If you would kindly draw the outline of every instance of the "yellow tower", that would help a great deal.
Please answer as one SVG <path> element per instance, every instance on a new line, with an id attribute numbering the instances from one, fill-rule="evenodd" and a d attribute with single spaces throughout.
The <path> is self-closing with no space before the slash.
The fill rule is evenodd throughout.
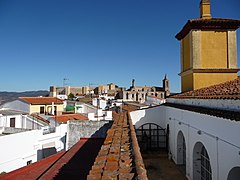
<path id="1" fill-rule="evenodd" d="M 188 21 L 180 32 L 175 36 L 181 43 L 181 73 L 179 74 L 181 77 L 181 86 L 182 92 L 193 90 L 235 79 L 237 78 L 237 73 L 239 70 L 237 66 L 237 54 L 236 31 L 240 26 L 240 20 L 225 19 L 219 18 L 212 18 L 210 11 L 210 0 L 201 0 L 200 5 L 200 18 L 196 19 L 188 20 Z"/>

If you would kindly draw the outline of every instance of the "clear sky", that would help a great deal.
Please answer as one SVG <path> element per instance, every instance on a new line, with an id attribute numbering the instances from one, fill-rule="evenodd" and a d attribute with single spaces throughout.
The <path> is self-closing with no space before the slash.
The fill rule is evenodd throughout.
<path id="1" fill-rule="evenodd" d="M 166 72 L 170 81 L 171 92 L 180 92 L 180 79 L 178 75 L 180 71 L 180 60 L 179 43 L 175 38 L 175 36 L 189 19 L 199 18 L 199 4 L 200 0 L 175 0 L 171 1 L 155 0 L 0 0 L 0 60 L 1 64 L 0 79 L 0 91 L 49 90 L 50 85 L 62 86 L 64 77 L 68 79 L 66 83 L 71 86 L 85 86 L 90 84 L 88 83 L 99 84 L 115 83 L 120 86 L 130 87 L 133 77 L 135 80 L 135 84 L 141 86 L 147 85 L 152 86 L 162 86 L 162 80 Z M 211 0 L 211 13 L 213 17 L 240 19 L 240 0 Z M 240 39 L 238 35 L 238 52 L 239 56 Z"/>

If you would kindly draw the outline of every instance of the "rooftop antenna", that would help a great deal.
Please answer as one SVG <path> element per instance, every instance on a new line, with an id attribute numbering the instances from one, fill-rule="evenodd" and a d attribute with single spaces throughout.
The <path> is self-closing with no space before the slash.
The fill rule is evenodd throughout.
<path id="1" fill-rule="evenodd" d="M 70 80 L 67 78 L 63 78 L 63 86 L 67 86 L 67 80 Z"/>

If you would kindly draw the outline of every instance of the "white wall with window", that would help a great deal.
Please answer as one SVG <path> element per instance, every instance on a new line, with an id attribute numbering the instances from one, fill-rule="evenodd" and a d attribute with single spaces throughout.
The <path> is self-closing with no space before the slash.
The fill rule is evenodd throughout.
<path id="1" fill-rule="evenodd" d="M 29 129 L 41 129 L 43 127 L 48 125 L 48 124 L 36 119 L 36 118 L 33 117 L 28 115 L 24 115 L 19 113 L 20 114 L 10 115 L 6 115 L 0 114 L 0 127 L 10 127 L 14 128 Z"/>
<path id="2" fill-rule="evenodd" d="M 169 124 L 169 145 L 172 159 L 177 164 L 182 164 L 186 163 L 186 176 L 190 179 L 196 180 L 201 179 L 201 176 L 207 179 L 214 179 L 221 180 L 232 179 L 233 177 L 237 177 L 240 164 L 240 143 L 239 139 L 240 135 L 240 122 L 213 116 L 193 112 L 165 106 L 163 105 L 135 111 L 130 113 L 131 117 L 136 128 L 148 122 L 155 123 L 166 128 Z M 185 148 L 183 144 L 183 138 L 185 142 Z M 184 148 L 184 150 L 180 150 L 180 148 Z M 186 156 L 183 155 L 184 152 Z"/>
<path id="3" fill-rule="evenodd" d="M 0 136 L 0 144 L 5 146 L 1 146 L 0 151 L 0 172 L 9 172 L 27 165 L 27 164 L 35 162 L 52 154 L 61 151 L 65 149 L 65 145 L 67 128 L 67 124 L 61 124 L 60 126 L 53 129 L 45 130 L 47 129 L 35 130 L 29 131 L 10 135 Z"/>

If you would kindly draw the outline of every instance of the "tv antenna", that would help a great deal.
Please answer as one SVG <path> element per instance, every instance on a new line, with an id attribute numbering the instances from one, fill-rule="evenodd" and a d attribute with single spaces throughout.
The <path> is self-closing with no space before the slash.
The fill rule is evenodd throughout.
<path id="1" fill-rule="evenodd" d="M 66 78 L 63 78 L 63 86 L 67 86 L 67 81 L 70 79 Z"/>

